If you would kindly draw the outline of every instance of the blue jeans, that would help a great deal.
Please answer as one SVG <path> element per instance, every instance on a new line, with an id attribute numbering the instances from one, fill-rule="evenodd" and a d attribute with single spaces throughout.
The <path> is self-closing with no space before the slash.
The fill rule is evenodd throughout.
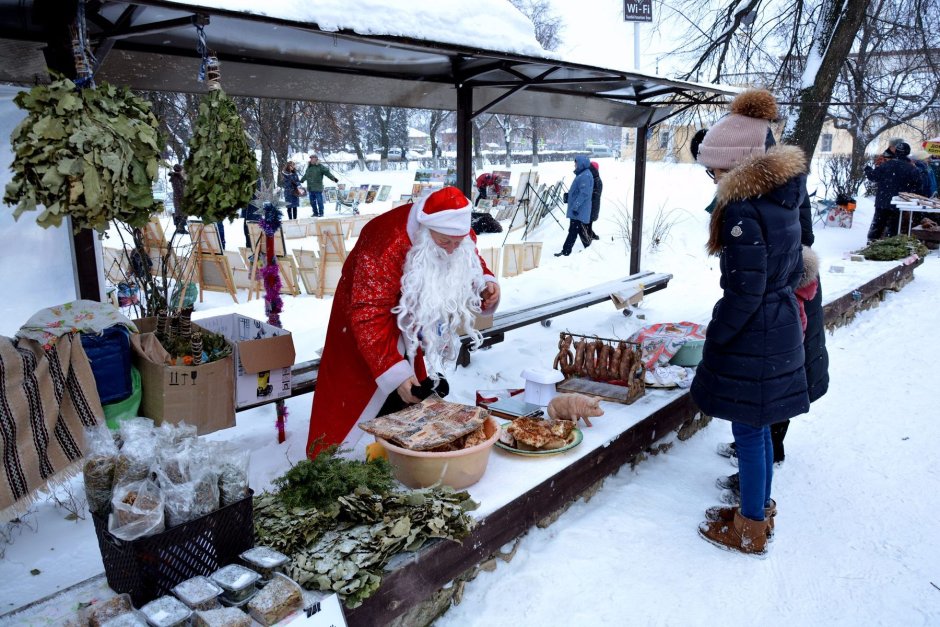
<path id="1" fill-rule="evenodd" d="M 313 216 L 324 216 L 324 200 L 322 191 L 310 191 L 309 193 L 310 201 L 313 212 Z"/>
<path id="2" fill-rule="evenodd" d="M 773 470 L 773 449 L 770 426 L 754 427 L 741 423 L 732 421 L 731 425 L 737 452 L 740 483 L 741 502 L 740 509 L 742 515 L 753 520 L 760 521 L 764 519 L 764 509 L 768 504 L 771 497 L 771 490 Z"/>

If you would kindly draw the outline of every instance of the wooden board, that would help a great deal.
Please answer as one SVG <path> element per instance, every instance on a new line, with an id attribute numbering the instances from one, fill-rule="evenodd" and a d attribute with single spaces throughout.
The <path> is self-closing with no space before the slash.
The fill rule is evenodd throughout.
<path id="1" fill-rule="evenodd" d="M 557 390 L 561 392 L 585 394 L 624 404 L 631 404 L 644 395 L 642 392 L 638 395 L 634 397 L 629 397 L 629 388 L 602 382 L 594 381 L 577 377 L 572 377 L 556 385 Z"/>

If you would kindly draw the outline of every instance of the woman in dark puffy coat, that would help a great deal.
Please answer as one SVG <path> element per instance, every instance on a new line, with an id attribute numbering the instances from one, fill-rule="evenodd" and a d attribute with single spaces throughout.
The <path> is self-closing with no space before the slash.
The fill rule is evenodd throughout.
<path id="1" fill-rule="evenodd" d="M 300 186 L 301 181 L 296 169 L 296 164 L 289 160 L 282 171 L 282 177 L 283 193 L 287 211 L 287 219 L 293 220 L 297 219 L 297 215 L 299 203 L 299 197 L 297 191 Z"/>
<path id="2" fill-rule="evenodd" d="M 806 159 L 800 149 L 788 146 L 765 148 L 767 129 L 778 113 L 773 96 L 765 90 L 751 90 L 738 95 L 731 104 L 731 112 L 710 129 L 699 147 L 698 161 L 718 185 L 714 210 L 711 217 L 708 251 L 720 255 L 722 297 L 716 305 L 707 331 L 703 356 L 690 390 L 694 400 L 705 414 L 731 421 L 739 462 L 741 507 L 713 507 L 706 512 L 707 521 L 700 526 L 701 536 L 719 546 L 749 554 L 764 554 L 777 504 L 771 498 L 773 466 L 770 425 L 809 411 L 809 403 L 804 365 L 803 331 L 794 291 L 803 275 L 799 208 L 805 194 Z"/>
<path id="3" fill-rule="evenodd" d="M 603 184 L 599 174 L 599 164 L 595 161 L 590 161 L 590 169 L 593 179 L 593 186 L 591 206 L 591 221 L 586 227 L 586 236 L 594 240 L 599 240 L 599 236 L 594 232 L 593 225 L 599 218 L 599 214 Z"/>

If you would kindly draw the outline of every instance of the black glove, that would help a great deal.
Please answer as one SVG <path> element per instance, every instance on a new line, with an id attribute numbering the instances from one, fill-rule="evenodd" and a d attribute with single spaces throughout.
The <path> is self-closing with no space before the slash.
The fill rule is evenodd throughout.
<path id="1" fill-rule="evenodd" d="M 568 192 L 564 192 L 563 195 L 563 202 L 567 204 L 569 200 L 569 196 Z"/>

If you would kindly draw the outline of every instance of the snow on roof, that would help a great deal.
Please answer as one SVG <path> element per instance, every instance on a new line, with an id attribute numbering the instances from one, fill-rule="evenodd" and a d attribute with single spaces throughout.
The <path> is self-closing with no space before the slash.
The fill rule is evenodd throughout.
<path id="1" fill-rule="evenodd" d="M 425 138 L 429 137 L 429 134 L 413 127 L 408 127 L 408 138 Z"/>
<path id="2" fill-rule="evenodd" d="M 476 0 L 471 4 L 461 0 L 357 0 L 353 10 L 348 0 L 320 0 L 308 3 L 299 3 L 294 0 L 266 0 L 263 4 L 253 0 L 173 0 L 175 4 L 245 13 L 316 25 L 322 30 L 329 32 L 347 30 L 363 35 L 394 36 L 541 57 L 546 53 L 536 41 L 532 22 L 506 0 Z"/>

